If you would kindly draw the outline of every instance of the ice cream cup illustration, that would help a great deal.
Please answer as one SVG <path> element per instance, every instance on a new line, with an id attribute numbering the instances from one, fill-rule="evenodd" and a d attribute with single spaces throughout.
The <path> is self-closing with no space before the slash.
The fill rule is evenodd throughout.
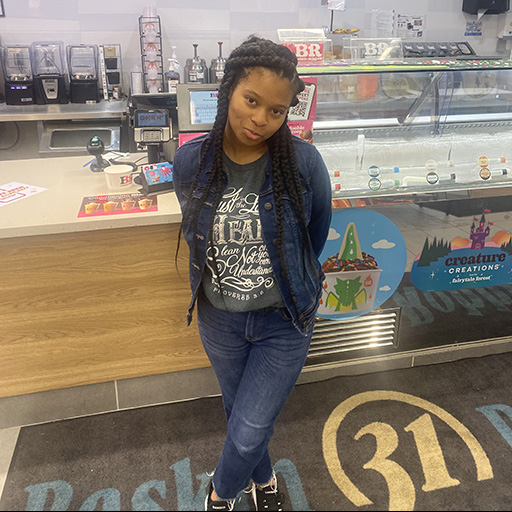
<path id="1" fill-rule="evenodd" d="M 100 205 L 99 204 L 99 203 L 92 202 L 85 205 L 85 213 L 88 214 L 94 214 L 97 210 Z"/>
<path id="2" fill-rule="evenodd" d="M 141 199 L 138 201 L 139 207 L 140 209 L 145 210 L 150 209 L 152 204 L 152 199 L 144 198 L 145 199 Z"/>
<path id="3" fill-rule="evenodd" d="M 127 199 L 122 201 L 122 207 L 123 211 L 127 211 L 131 210 L 134 206 L 135 205 L 135 201 L 131 199 Z"/>
<path id="4" fill-rule="evenodd" d="M 109 213 L 113 212 L 116 208 L 118 203 L 113 201 L 110 201 L 103 204 L 103 209 L 105 213 Z"/>
<path id="5" fill-rule="evenodd" d="M 324 284 L 318 314 L 338 315 L 363 311 L 369 311 L 373 309 L 375 298 L 382 269 L 377 269 L 377 263 L 373 257 L 361 250 L 355 224 L 350 222 L 347 227 L 339 253 L 328 258 L 322 265 L 326 278 Z"/>

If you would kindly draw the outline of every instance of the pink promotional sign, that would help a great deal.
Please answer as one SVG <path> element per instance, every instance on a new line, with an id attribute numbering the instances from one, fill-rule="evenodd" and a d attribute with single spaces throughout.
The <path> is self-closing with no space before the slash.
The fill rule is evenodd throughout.
<path id="1" fill-rule="evenodd" d="M 179 146 L 180 146 L 187 142 L 200 136 L 204 135 L 209 132 L 183 132 L 179 133 Z"/>
<path id="2" fill-rule="evenodd" d="M 130 194 L 116 194 L 84 197 L 77 216 L 79 218 L 97 216 L 114 215 L 134 213 L 153 212 L 158 211 L 158 197 L 149 197 L 143 194 L 137 193 Z"/>

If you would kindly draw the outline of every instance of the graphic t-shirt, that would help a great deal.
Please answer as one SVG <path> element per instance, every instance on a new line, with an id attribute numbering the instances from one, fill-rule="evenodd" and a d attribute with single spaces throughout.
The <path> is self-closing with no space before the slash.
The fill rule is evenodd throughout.
<path id="1" fill-rule="evenodd" d="M 202 280 L 202 286 L 208 300 L 219 309 L 236 312 L 257 310 L 269 307 L 280 307 L 284 305 L 273 273 L 267 248 L 263 239 L 258 207 L 260 190 L 265 180 L 269 161 L 268 152 L 253 163 L 241 165 L 233 162 L 224 154 L 224 167 L 228 180 L 227 187 L 216 211 L 213 228 L 213 237 L 214 245 L 207 248 L 206 270 Z"/>

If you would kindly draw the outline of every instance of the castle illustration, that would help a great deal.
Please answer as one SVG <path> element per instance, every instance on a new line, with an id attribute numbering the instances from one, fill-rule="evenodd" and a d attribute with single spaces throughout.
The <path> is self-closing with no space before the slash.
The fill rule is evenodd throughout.
<path id="1" fill-rule="evenodd" d="M 485 221 L 485 214 L 483 213 L 477 228 L 474 221 L 471 227 L 470 238 L 472 241 L 471 249 L 481 249 L 485 248 L 485 239 L 489 236 L 490 230 L 489 224 Z"/>

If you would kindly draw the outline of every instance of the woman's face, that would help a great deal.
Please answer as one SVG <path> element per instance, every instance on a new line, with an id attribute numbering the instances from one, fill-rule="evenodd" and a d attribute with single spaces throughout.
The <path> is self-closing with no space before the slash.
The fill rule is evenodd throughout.
<path id="1" fill-rule="evenodd" d="M 232 92 L 229 103 L 228 116 L 225 132 L 229 142 L 236 149 L 252 149 L 256 151 L 266 146 L 266 141 L 280 128 L 284 121 L 293 96 L 291 84 L 287 78 L 281 78 L 273 72 L 265 68 L 256 67 L 249 69 L 246 77 L 241 80 Z"/>

